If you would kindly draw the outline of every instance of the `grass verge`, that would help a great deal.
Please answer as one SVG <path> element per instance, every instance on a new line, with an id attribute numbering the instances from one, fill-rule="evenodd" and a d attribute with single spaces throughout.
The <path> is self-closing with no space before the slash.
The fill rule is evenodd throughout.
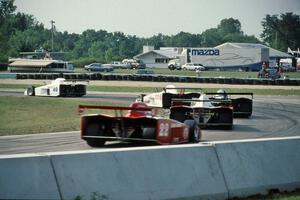
<path id="1" fill-rule="evenodd" d="M 297 192 L 285 193 L 277 193 L 271 194 L 264 196 L 258 195 L 250 197 L 244 198 L 238 198 L 228 199 L 231 200 L 300 200 L 300 192 L 296 191 Z M 100 195 L 97 193 L 93 193 L 90 198 L 86 199 L 80 196 L 78 196 L 73 200 L 106 200 L 108 199 L 106 195 Z"/>
<path id="2" fill-rule="evenodd" d="M 80 126 L 80 117 L 77 109 L 79 104 L 90 105 L 117 105 L 110 102 L 104 102 L 57 98 L 37 97 L 0 97 L 0 135 L 6 135 L 27 134 L 49 132 L 57 132 L 64 131 L 79 130 Z"/>
<path id="3" fill-rule="evenodd" d="M 2 83 L 4 84 L 0 84 L 0 89 L 24 89 L 24 90 L 30 86 L 29 84 L 10 84 Z"/>
<path id="4" fill-rule="evenodd" d="M 143 87 L 121 86 L 101 86 L 89 85 L 87 89 L 88 91 L 107 92 L 125 92 L 132 93 L 130 92 L 139 93 L 148 93 L 162 91 L 162 87 Z M 261 89 L 239 88 L 228 88 L 224 87 L 226 88 L 221 88 L 229 92 L 253 92 L 255 96 L 256 95 L 295 95 L 299 96 L 300 94 L 300 90 L 296 90 L 292 88 L 288 89 L 272 89 L 271 87 L 266 89 Z M 24 84 L 0 84 L 0 89 L 26 89 L 28 85 Z M 204 92 L 215 92 L 220 89 L 220 87 L 217 87 L 213 88 L 202 88 L 203 93 Z"/>
<path id="5" fill-rule="evenodd" d="M 293 192 L 274 193 L 269 194 L 265 196 L 259 195 L 252 196 L 247 198 L 235 198 L 230 200 L 300 200 L 300 191 L 298 190 Z"/>

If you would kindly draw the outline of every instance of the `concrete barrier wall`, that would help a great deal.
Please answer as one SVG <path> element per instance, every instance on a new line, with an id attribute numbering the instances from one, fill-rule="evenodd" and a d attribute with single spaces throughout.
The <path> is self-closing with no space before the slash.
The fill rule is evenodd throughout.
<path id="1" fill-rule="evenodd" d="M 225 142 L 215 143 L 216 150 L 219 158 L 221 167 L 227 184 L 230 198 L 235 197 L 244 197 L 256 194 L 267 194 L 270 190 L 275 189 L 281 191 L 291 191 L 300 188 L 300 137 L 296 137 L 291 139 L 280 139 L 234 142 Z"/>
<path id="2" fill-rule="evenodd" d="M 60 188 L 63 199 L 73 199 L 78 195 L 86 199 L 90 199 L 93 193 L 110 200 L 121 200 L 164 199 L 226 199 L 228 196 L 222 173 L 219 166 L 215 151 L 212 146 L 182 146 L 137 150 L 134 151 L 126 149 L 123 151 L 82 153 L 65 155 L 53 155 L 51 156 L 58 179 L 58 184 Z"/>
<path id="3" fill-rule="evenodd" d="M 273 189 L 277 189 L 281 191 L 289 191 L 300 188 L 300 137 L 293 138 L 260 140 L 217 142 L 206 145 L 200 144 L 190 145 L 162 146 L 109 150 L 102 149 L 98 150 L 63 153 L 50 153 L 44 156 L 32 154 L 30 155 L 0 156 L 0 199 L 73 199 L 78 196 L 88 200 L 95 194 L 102 199 L 197 199 L 225 199 L 235 197 L 243 197 L 256 194 L 264 194 Z"/>
<path id="4" fill-rule="evenodd" d="M 39 156 L 30 154 L 32 155 L 8 156 L 0 156 L 0 199 L 11 199 L 42 200 L 40 199 L 55 200 L 60 199 L 59 193 L 52 167 L 48 156 Z"/>

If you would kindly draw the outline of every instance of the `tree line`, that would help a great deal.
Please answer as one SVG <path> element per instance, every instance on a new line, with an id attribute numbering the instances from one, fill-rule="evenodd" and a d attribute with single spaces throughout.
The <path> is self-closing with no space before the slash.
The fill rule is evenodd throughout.
<path id="1" fill-rule="evenodd" d="M 96 30 L 90 29 L 84 31 L 80 34 L 71 33 L 54 30 L 54 47 L 52 50 L 51 41 L 52 29 L 46 29 L 43 24 L 37 21 L 34 16 L 23 13 L 16 12 L 16 7 L 13 0 L 0 0 L 0 62 L 6 63 L 9 57 L 17 57 L 20 52 L 32 51 L 42 48 L 48 51 L 66 52 L 66 59 L 74 62 L 80 65 L 90 62 L 109 62 L 113 60 L 121 60 L 125 58 L 130 58 L 142 52 L 142 46 L 147 44 L 152 45 L 156 48 L 169 46 L 184 47 L 213 47 L 226 42 L 264 43 L 272 47 L 280 50 L 286 52 L 288 46 L 293 49 L 300 47 L 300 20 L 299 16 L 292 13 L 287 13 L 279 15 L 267 15 L 262 21 L 263 31 L 261 35 L 262 41 L 254 36 L 246 35 L 242 30 L 241 22 L 237 19 L 231 18 L 223 19 L 216 28 L 212 28 L 198 34 L 193 34 L 183 31 L 175 35 L 170 36 L 162 34 L 158 34 L 148 38 L 138 37 L 134 35 L 127 35 L 122 32 L 108 32 L 104 30 Z"/>

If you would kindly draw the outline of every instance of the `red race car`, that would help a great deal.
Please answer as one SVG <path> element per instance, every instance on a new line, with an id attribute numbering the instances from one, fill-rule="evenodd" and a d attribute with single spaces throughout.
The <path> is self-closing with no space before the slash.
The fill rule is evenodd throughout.
<path id="1" fill-rule="evenodd" d="M 100 147 L 104 145 L 106 141 L 114 140 L 127 141 L 147 141 L 162 144 L 198 143 L 201 138 L 201 131 L 195 120 L 185 120 L 183 123 L 172 119 L 167 119 L 157 115 L 153 115 L 152 109 L 142 102 L 136 102 L 127 107 L 103 106 L 97 106 L 79 105 L 79 112 L 81 113 L 87 109 L 93 109 L 114 110 L 116 115 L 96 114 L 85 114 L 81 116 L 81 138 L 87 142 L 87 144 L 93 147 Z M 127 114 L 123 114 L 124 110 Z"/>

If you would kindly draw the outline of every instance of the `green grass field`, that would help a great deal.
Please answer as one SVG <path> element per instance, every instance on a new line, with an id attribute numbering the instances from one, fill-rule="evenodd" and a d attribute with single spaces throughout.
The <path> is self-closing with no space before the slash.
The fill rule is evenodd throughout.
<path id="1" fill-rule="evenodd" d="M 75 130 L 79 130 L 80 121 L 80 117 L 78 113 L 78 104 L 91 105 L 118 105 L 110 102 L 88 101 L 84 100 L 62 99 L 64 98 L 33 97 L 0 97 L 0 135 L 6 135 L 25 134 L 49 132 L 54 132 Z M 117 104 L 123 106 L 123 105 Z"/>
<path id="2" fill-rule="evenodd" d="M 264 196 L 255 196 L 246 198 L 242 198 L 239 200 L 300 200 L 300 192 L 298 191 L 294 192 L 288 193 L 279 193 L 271 194 Z M 234 199 L 237 200 L 239 199 Z"/>

